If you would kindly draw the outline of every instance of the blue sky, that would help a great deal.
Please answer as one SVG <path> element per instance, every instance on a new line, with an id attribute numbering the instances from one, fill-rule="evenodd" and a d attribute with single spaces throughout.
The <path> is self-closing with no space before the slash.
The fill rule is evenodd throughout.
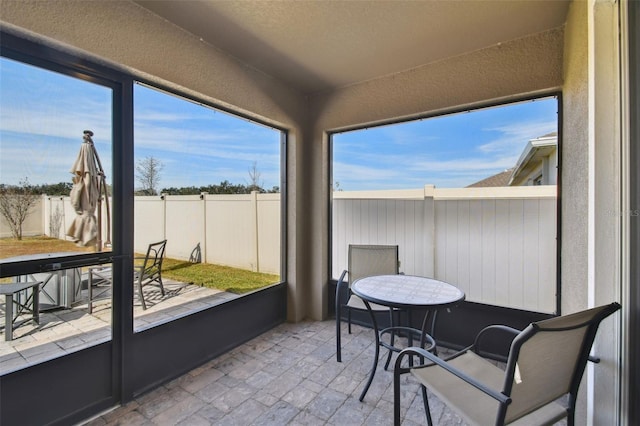
<path id="1" fill-rule="evenodd" d="M 78 153 L 84 129 L 92 129 L 96 135 L 94 139 L 98 151 L 103 152 L 110 150 L 111 120 L 111 94 L 109 89 L 51 72 L 46 72 L 1 57 L 0 62 L 0 183 L 14 184 L 27 177 L 32 184 L 53 183 L 71 181 L 70 169 Z M 110 171 L 110 156 L 105 154 L 103 161 Z"/>
<path id="2" fill-rule="evenodd" d="M 438 187 L 457 187 L 464 186 L 513 166 L 528 140 L 557 130 L 557 103 L 554 98 L 416 121 L 333 135 L 334 179 L 343 190 L 417 188 L 433 183 Z M 84 129 L 94 130 L 94 141 L 109 181 L 111 176 L 111 90 L 94 84 L 2 58 L 0 62 L 0 183 L 15 184 L 26 176 L 32 184 L 71 182 L 69 170 L 78 152 Z M 227 180 L 235 184 L 249 184 L 249 170 L 255 162 L 260 173 L 260 182 L 265 189 L 280 185 L 280 132 L 276 130 L 137 84 L 134 89 L 134 131 L 136 160 L 152 156 L 162 162 L 159 187 L 203 186 Z"/>
<path id="3" fill-rule="evenodd" d="M 134 89 L 135 120 L 134 127 L 135 153 L 136 159 L 152 156 L 160 159 L 164 166 L 161 176 L 161 187 L 199 186 L 210 184 L 218 184 L 225 180 L 235 184 L 250 184 L 249 170 L 255 163 L 260 175 L 260 185 L 267 189 L 280 185 L 280 132 L 276 130 L 209 108 L 182 99 L 141 85 L 136 85 Z"/>
<path id="4" fill-rule="evenodd" d="M 71 182 L 69 170 L 78 154 L 84 130 L 89 129 L 94 132 L 94 142 L 109 181 L 112 175 L 111 147 L 111 90 L 91 83 L 1 58 L 0 63 L 0 183 L 16 184 L 26 176 L 32 184 Z M 134 88 L 134 153 L 136 161 L 152 155 L 164 165 L 160 175 L 160 187 L 200 186 L 219 183 L 226 180 L 234 184 L 249 184 L 249 170 L 255 163 L 260 173 L 260 183 L 267 189 L 280 185 L 280 132 L 276 130 L 137 84 Z"/>
<path id="5" fill-rule="evenodd" d="M 402 189 L 419 188 L 429 183 L 441 188 L 463 187 L 514 166 L 528 141 L 557 130 L 557 101 L 554 97 L 525 102 L 420 120 L 336 134 L 333 139 L 333 157 L 334 161 L 333 180 L 344 190 Z"/>

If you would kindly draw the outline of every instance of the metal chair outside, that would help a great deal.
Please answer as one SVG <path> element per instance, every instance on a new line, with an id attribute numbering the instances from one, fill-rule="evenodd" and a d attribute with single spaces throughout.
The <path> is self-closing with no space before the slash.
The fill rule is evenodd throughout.
<path id="1" fill-rule="evenodd" d="M 162 296 L 166 296 L 162 280 L 162 267 L 167 241 L 166 239 L 159 242 L 149 244 L 145 257 L 136 257 L 135 260 L 141 263 L 134 265 L 134 280 L 137 290 L 139 300 L 144 310 L 148 308 L 144 297 L 143 288 L 148 285 L 159 286 Z M 112 267 L 97 266 L 89 268 L 88 289 L 88 307 L 89 313 L 92 313 L 93 305 L 93 301 L 109 295 L 109 291 L 112 284 Z"/>
<path id="2" fill-rule="evenodd" d="M 143 309 L 147 309 L 146 303 L 142 291 L 143 287 L 149 285 L 157 285 L 160 289 L 163 297 L 165 294 L 162 278 L 162 265 L 166 247 L 167 239 L 156 243 L 149 244 L 145 258 L 137 258 L 144 261 L 141 266 L 135 266 L 134 275 L 137 283 L 139 299 L 142 305 Z"/>

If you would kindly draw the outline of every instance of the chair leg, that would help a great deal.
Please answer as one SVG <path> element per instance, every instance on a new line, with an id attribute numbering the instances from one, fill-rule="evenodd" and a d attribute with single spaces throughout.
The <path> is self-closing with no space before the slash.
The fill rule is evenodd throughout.
<path id="1" fill-rule="evenodd" d="M 340 307 L 339 300 L 336 300 L 336 356 L 337 362 L 341 362 L 341 331 L 340 326 L 341 318 L 341 311 Z"/>
<path id="2" fill-rule="evenodd" d="M 428 401 L 428 397 L 426 387 L 423 385 L 421 385 L 421 390 L 423 401 L 423 403 L 425 410 L 427 420 L 427 424 L 430 426 L 434 425 L 433 424 Z"/>
<path id="3" fill-rule="evenodd" d="M 351 334 L 352 334 L 351 325 L 351 309 L 348 309 L 348 333 Z"/>
<path id="4" fill-rule="evenodd" d="M 400 401 L 401 397 L 400 390 L 400 374 L 398 370 L 398 364 L 396 364 L 396 368 L 393 374 L 393 380 L 394 416 L 394 426 L 401 426 L 400 405 Z"/>
<path id="5" fill-rule="evenodd" d="M 435 332 L 436 323 L 438 312 L 436 309 L 433 313 L 430 335 L 434 340 L 434 342 L 436 341 Z M 432 353 L 437 356 L 438 355 L 437 350 L 437 344 L 433 349 Z"/>
<path id="6" fill-rule="evenodd" d="M 88 282 L 87 286 L 88 286 L 87 292 L 88 302 L 88 313 L 92 315 L 92 301 L 93 297 L 92 295 L 93 279 L 92 277 L 93 275 L 91 271 L 89 271 Z"/>
<path id="7" fill-rule="evenodd" d="M 373 326 L 374 335 L 375 339 L 375 353 L 372 367 L 370 375 L 368 380 L 359 398 L 359 401 L 362 402 L 372 382 L 375 375 L 376 369 L 379 359 L 380 339 L 379 330 L 375 316 L 375 315 L 370 309 L 368 302 L 365 301 L 370 314 Z"/>
<path id="8" fill-rule="evenodd" d="M 575 424 L 575 413 L 576 399 L 573 394 L 570 393 L 569 398 L 567 405 L 567 426 L 574 426 Z"/>
<path id="9" fill-rule="evenodd" d="M 158 273 L 158 281 L 162 296 L 165 296 L 165 291 L 163 285 L 161 274 L 160 270 Z"/>
<path id="10" fill-rule="evenodd" d="M 139 298 L 142 305 L 143 310 L 146 310 L 147 308 L 143 294 L 142 287 L 142 274 L 138 279 L 138 284 Z"/>

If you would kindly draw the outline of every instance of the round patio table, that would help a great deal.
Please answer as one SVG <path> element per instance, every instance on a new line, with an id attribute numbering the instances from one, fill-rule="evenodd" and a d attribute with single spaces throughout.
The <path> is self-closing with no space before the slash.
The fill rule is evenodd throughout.
<path id="1" fill-rule="evenodd" d="M 420 345 L 428 350 L 435 350 L 436 343 L 432 336 L 427 333 L 426 329 L 430 317 L 435 319 L 434 315 L 437 310 L 456 305 L 465 299 L 465 293 L 453 285 L 431 278 L 399 274 L 397 275 L 381 275 L 362 278 L 354 282 L 351 289 L 353 293 L 362 298 L 371 316 L 376 338 L 374 361 L 368 381 L 360 396 L 359 401 L 363 400 L 372 382 L 378 363 L 380 345 L 394 352 L 402 350 L 394 345 L 393 335 L 398 332 L 406 333 L 411 347 L 414 336 L 420 336 Z M 427 309 L 422 323 L 422 329 L 400 326 L 392 326 L 379 330 L 375 316 L 370 307 L 370 303 L 374 303 L 392 308 L 398 308 L 410 310 Z M 388 344 L 384 339 L 385 334 L 390 334 L 391 339 Z M 434 321 L 430 332 L 433 333 Z"/>

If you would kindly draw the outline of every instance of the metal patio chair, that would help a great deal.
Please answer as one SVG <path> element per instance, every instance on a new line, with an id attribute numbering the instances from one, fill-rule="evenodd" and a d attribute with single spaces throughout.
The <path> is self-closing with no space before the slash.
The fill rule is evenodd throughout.
<path id="1" fill-rule="evenodd" d="M 351 310 L 367 311 L 367 307 L 361 298 L 351 293 L 350 288 L 351 284 L 360 278 L 377 275 L 399 274 L 398 245 L 349 245 L 348 258 L 348 270 L 343 271 L 336 285 L 335 309 L 336 313 L 336 352 L 337 362 L 341 362 L 341 332 L 340 325 L 342 308 L 347 309 L 348 313 L 348 330 L 351 334 Z M 372 311 L 379 312 L 388 311 L 393 322 L 393 310 L 388 307 L 371 303 Z M 340 296 L 342 287 L 349 285 L 348 299 L 344 304 Z M 348 274 L 348 282 L 344 279 Z"/>
<path id="2" fill-rule="evenodd" d="M 569 426 L 574 425 L 575 407 L 578 390 L 587 360 L 599 363 L 599 359 L 588 356 L 598 328 L 602 320 L 620 309 L 618 302 L 571 314 L 531 323 L 525 330 L 520 331 L 504 326 L 490 326 L 482 330 L 476 338 L 474 344 L 444 360 L 420 348 L 407 348 L 400 353 L 396 360 L 394 374 L 394 425 L 400 425 L 400 375 L 409 371 L 421 383 L 428 424 L 432 424 L 425 388 L 433 393 L 446 405 L 455 411 L 470 425 L 550 425 L 566 417 Z M 480 356 L 482 339 L 497 331 L 516 334 L 511 344 L 505 371 Z M 428 362 L 403 368 L 404 357 L 415 357 Z M 558 398 L 568 396 L 566 405 L 559 403 Z"/>
<path id="3" fill-rule="evenodd" d="M 162 278 L 162 265 L 166 247 L 167 239 L 156 243 L 149 244 L 145 258 L 136 258 L 144 262 L 138 266 L 134 266 L 134 276 L 137 283 L 139 299 L 142 305 L 143 309 L 147 309 L 142 290 L 144 286 L 151 285 L 157 285 L 160 289 L 163 297 L 165 294 Z"/>
<path id="4" fill-rule="evenodd" d="M 167 241 L 166 239 L 159 242 L 149 244 L 145 257 L 136 257 L 135 260 L 141 263 L 134 265 L 134 280 L 137 288 L 139 301 L 145 311 L 147 307 L 143 292 L 143 287 L 150 285 L 154 285 L 159 287 L 163 297 L 165 292 L 162 280 L 162 267 Z M 107 294 L 108 287 L 112 285 L 112 267 L 91 267 L 89 270 L 88 299 L 89 313 L 92 312 L 92 302 L 103 295 Z"/>

